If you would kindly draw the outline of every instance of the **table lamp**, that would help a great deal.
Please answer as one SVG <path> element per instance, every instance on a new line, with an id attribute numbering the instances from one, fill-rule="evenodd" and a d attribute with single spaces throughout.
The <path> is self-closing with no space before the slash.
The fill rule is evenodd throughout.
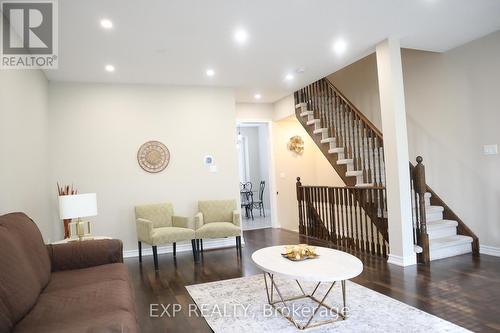
<path id="1" fill-rule="evenodd" d="M 95 193 L 87 193 L 85 194 L 67 195 L 59 196 L 59 213 L 61 219 L 77 219 L 77 221 L 73 223 L 76 227 L 76 233 L 79 240 L 83 240 L 84 236 L 90 236 L 90 221 L 82 221 L 81 218 L 95 216 L 97 215 L 97 202 Z M 88 227 L 88 234 L 85 233 L 85 223 Z M 71 231 L 70 233 L 70 239 L 71 237 Z"/>

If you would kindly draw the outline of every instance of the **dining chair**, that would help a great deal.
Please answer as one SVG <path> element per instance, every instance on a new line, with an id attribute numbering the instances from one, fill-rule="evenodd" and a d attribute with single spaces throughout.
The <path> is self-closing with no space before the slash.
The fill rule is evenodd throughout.
<path id="1" fill-rule="evenodd" d="M 265 213 L 263 201 L 263 197 L 265 186 L 265 181 L 261 181 L 259 187 L 259 196 L 258 201 L 255 201 L 254 204 L 254 208 L 259 209 L 260 216 L 264 216 L 265 218 Z"/>

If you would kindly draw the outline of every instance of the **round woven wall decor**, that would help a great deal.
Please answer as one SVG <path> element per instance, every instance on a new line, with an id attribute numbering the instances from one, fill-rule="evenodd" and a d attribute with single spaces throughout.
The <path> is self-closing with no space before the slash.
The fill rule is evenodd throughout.
<path id="1" fill-rule="evenodd" d="M 157 173 L 162 171 L 168 166 L 170 158 L 170 153 L 167 147 L 162 143 L 158 141 L 148 141 L 141 146 L 138 151 L 137 156 L 138 162 L 142 169 L 148 172 L 153 173 Z"/>

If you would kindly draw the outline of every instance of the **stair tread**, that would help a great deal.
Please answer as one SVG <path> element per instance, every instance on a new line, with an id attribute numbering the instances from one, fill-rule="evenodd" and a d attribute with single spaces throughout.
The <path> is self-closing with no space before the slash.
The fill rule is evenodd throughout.
<path id="1" fill-rule="evenodd" d="M 442 212 L 444 211 L 444 208 L 441 206 L 436 206 L 430 205 L 432 206 L 427 206 L 425 207 L 426 211 L 426 214 L 430 214 Z M 413 210 L 417 209 L 415 208 L 417 207 L 413 207 Z"/>
<path id="2" fill-rule="evenodd" d="M 314 114 L 313 113 L 313 111 L 305 111 L 299 114 L 301 115 L 299 116 L 304 117 L 310 115 Z"/>
<path id="3" fill-rule="evenodd" d="M 332 148 L 328 150 L 328 153 L 332 154 L 335 153 L 343 153 L 345 150 L 346 149 L 342 147 L 338 147 L 336 148 Z"/>
<path id="4" fill-rule="evenodd" d="M 311 119 L 313 120 L 309 120 L 305 123 L 308 125 L 312 125 L 316 123 L 319 123 L 320 121 L 320 119 Z"/>
<path id="5" fill-rule="evenodd" d="M 468 243 L 472 243 L 473 240 L 472 237 L 461 235 L 452 235 L 454 236 L 450 236 L 432 239 L 429 240 L 429 246 L 431 250 L 433 249 L 437 249 L 459 245 Z"/>
<path id="6" fill-rule="evenodd" d="M 353 163 L 353 159 L 339 159 L 338 161 L 337 159 L 337 164 L 351 164 Z"/>
<path id="7" fill-rule="evenodd" d="M 299 103 L 295 105 L 295 107 L 296 109 L 304 106 L 304 107 L 308 105 L 307 104 L 303 102 L 304 103 Z"/>
<path id="8" fill-rule="evenodd" d="M 351 170 L 353 171 L 348 171 L 346 172 L 346 176 L 359 176 L 363 175 L 363 171 L 361 170 Z"/>
<path id="9" fill-rule="evenodd" d="M 322 138 L 321 143 L 324 143 L 335 142 L 335 138 L 331 137 L 323 139 Z"/>
<path id="10" fill-rule="evenodd" d="M 375 185 L 372 183 L 358 183 L 360 184 L 355 184 L 355 187 L 359 187 L 361 188 L 368 187 L 372 187 Z"/>
<path id="11" fill-rule="evenodd" d="M 328 129 L 326 128 L 319 128 L 317 129 L 316 129 L 312 132 L 315 134 L 317 134 L 328 131 Z"/>

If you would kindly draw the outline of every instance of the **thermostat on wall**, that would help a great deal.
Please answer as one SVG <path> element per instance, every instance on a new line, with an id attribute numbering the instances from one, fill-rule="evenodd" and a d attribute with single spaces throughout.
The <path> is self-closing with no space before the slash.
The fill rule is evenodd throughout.
<path id="1" fill-rule="evenodd" d="M 211 166 L 215 164 L 215 161 L 212 155 L 206 155 L 204 158 L 204 164 L 207 166 Z"/>

